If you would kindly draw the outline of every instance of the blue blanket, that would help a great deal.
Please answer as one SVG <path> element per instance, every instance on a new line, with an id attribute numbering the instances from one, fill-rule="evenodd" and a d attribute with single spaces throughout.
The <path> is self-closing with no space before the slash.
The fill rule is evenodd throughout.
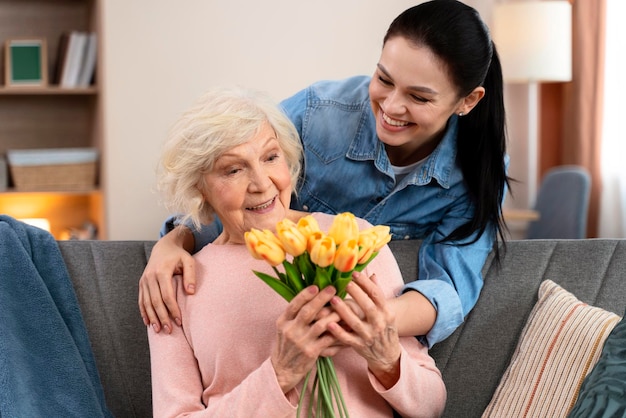
<path id="1" fill-rule="evenodd" d="M 48 232 L 25 224 L 5 215 L 0 215 L 0 414 L 2 418 L 21 417 L 112 417 L 105 404 L 103 392 L 87 333 L 73 287 L 56 241 Z"/>

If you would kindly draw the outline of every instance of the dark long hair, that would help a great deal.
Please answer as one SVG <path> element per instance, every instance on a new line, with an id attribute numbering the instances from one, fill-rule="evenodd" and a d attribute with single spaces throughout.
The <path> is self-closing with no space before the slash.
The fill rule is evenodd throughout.
<path id="1" fill-rule="evenodd" d="M 464 240 L 479 231 L 470 243 L 475 241 L 487 230 L 504 241 L 505 222 L 501 211 L 504 195 L 509 184 L 505 164 L 506 142 L 505 111 L 504 107 L 502 69 L 496 48 L 491 39 L 489 31 L 476 10 L 456 0 L 433 0 L 407 9 L 392 22 L 384 38 L 384 43 L 395 37 L 402 37 L 417 46 L 428 47 L 445 65 L 449 76 L 456 87 L 459 98 L 464 97 L 480 86 L 484 87 L 486 93 L 469 114 L 459 117 L 457 143 L 457 162 L 461 169 L 471 200 L 476 207 L 471 220 L 454 230 L 444 241 Z"/>

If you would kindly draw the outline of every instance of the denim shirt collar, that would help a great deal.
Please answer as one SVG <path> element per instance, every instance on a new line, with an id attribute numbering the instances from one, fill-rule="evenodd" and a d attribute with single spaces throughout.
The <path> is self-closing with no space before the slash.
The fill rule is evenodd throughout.
<path id="1" fill-rule="evenodd" d="M 448 125 L 441 141 L 435 149 L 417 169 L 405 178 L 403 182 L 407 184 L 422 185 L 429 184 L 434 178 L 442 188 L 448 189 L 450 185 L 450 177 L 456 165 L 456 142 L 458 127 L 458 116 L 453 114 L 448 121 Z M 374 160 L 375 165 L 379 171 L 393 178 L 394 174 L 388 157 L 383 144 L 376 135 L 369 135 L 362 130 L 354 138 L 347 152 L 347 157 L 356 161 Z M 375 126 L 375 121 L 370 121 L 371 126 Z M 365 122 L 362 126 L 368 126 Z"/>

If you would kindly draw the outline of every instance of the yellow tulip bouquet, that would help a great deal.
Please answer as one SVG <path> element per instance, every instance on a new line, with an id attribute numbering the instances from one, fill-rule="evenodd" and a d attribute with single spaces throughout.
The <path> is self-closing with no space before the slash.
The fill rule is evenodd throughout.
<path id="1" fill-rule="evenodd" d="M 277 225 L 275 234 L 268 230 L 253 229 L 245 234 L 246 246 L 254 258 L 264 260 L 273 267 L 276 277 L 255 270 L 254 273 L 285 299 L 290 302 L 295 295 L 308 286 L 315 285 L 322 289 L 330 285 L 334 286 L 339 297 L 344 298 L 346 294 L 346 286 L 351 281 L 353 272 L 363 270 L 367 265 L 391 239 L 389 227 L 380 225 L 360 231 L 355 216 L 351 213 L 347 212 L 336 215 L 327 233 L 321 232 L 317 221 L 310 214 L 302 218 L 296 223 L 287 219 L 280 221 Z M 335 405 L 340 417 L 348 417 L 347 410 L 336 375 L 332 358 L 320 357 L 316 363 L 317 372 L 313 382 L 313 393 L 317 393 L 317 400 L 311 399 L 307 416 L 312 417 L 314 404 L 316 406 L 316 417 L 335 417 Z M 302 401 L 305 391 L 303 389 L 300 399 L 297 415 L 300 418 Z M 304 388 L 307 387 L 311 371 L 304 380 Z M 284 267 L 284 273 L 276 268 L 280 264 Z"/>

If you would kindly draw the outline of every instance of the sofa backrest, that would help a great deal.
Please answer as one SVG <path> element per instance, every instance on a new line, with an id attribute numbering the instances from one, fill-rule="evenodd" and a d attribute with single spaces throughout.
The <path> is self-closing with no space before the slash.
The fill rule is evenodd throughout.
<path id="1" fill-rule="evenodd" d="M 462 326 L 445 341 L 434 346 L 431 352 L 442 372 L 448 391 L 448 402 L 444 417 L 479 417 L 491 398 L 508 363 L 527 318 L 536 301 L 539 284 L 546 279 L 553 280 L 585 302 L 623 315 L 626 300 L 626 240 L 530 240 L 508 242 L 499 266 L 491 256 L 483 268 L 485 284 L 479 301 Z M 146 330 L 137 308 L 138 283 L 153 245 L 153 241 L 61 241 L 59 245 L 72 279 L 88 330 L 109 407 L 117 418 L 151 416 L 150 362 Z M 419 241 L 391 241 L 391 245 L 406 281 L 416 277 Z"/>
<path id="2" fill-rule="evenodd" d="M 152 416 L 149 349 L 146 329 L 141 319 L 137 305 L 138 283 L 154 242 L 124 241 L 60 241 L 59 246 L 72 280 L 87 328 L 109 408 L 116 418 L 137 417 L 146 418 Z"/>

